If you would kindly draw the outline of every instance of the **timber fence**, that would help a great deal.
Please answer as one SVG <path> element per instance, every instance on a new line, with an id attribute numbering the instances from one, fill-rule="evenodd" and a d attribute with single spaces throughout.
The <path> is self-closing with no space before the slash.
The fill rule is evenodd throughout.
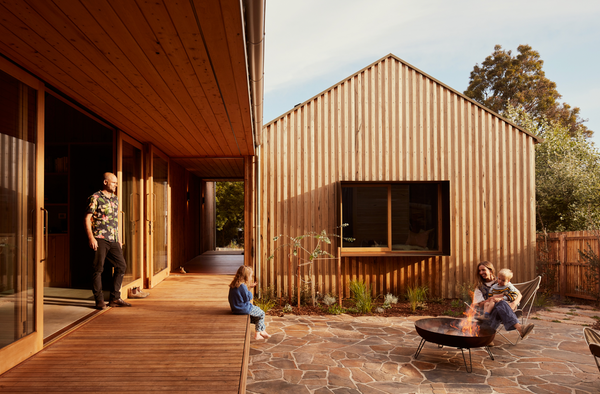
<path id="1" fill-rule="evenodd" d="M 580 251 L 588 253 L 592 250 L 596 257 L 600 255 L 600 230 L 594 231 L 584 231 L 542 234 L 538 234 L 537 241 L 537 272 L 542 275 L 542 281 L 541 288 L 556 294 L 560 294 L 561 298 L 567 297 L 596 300 L 600 293 L 599 282 L 588 261 L 582 257 Z"/>

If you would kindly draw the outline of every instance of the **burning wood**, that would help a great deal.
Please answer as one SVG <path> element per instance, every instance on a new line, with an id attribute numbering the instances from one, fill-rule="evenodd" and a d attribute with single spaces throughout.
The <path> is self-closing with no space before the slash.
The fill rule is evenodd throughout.
<path id="1" fill-rule="evenodd" d="M 475 337 L 479 336 L 480 329 L 480 325 L 475 321 L 476 310 L 473 306 L 474 302 L 474 292 L 469 292 L 472 302 L 468 309 L 464 312 L 465 318 L 459 320 L 456 326 L 452 325 L 452 327 L 460 331 L 463 336 L 468 336 Z"/>

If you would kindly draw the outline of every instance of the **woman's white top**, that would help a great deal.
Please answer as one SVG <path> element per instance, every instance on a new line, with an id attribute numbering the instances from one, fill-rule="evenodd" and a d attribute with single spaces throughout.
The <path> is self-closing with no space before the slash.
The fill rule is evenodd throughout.
<path id="1" fill-rule="evenodd" d="M 482 294 L 479 288 L 477 288 L 474 293 L 474 298 L 473 303 L 477 304 L 483 301 L 487 298 L 487 294 L 485 295 Z M 497 281 L 493 280 L 489 282 L 487 282 L 484 284 L 488 287 L 490 287 Z"/>

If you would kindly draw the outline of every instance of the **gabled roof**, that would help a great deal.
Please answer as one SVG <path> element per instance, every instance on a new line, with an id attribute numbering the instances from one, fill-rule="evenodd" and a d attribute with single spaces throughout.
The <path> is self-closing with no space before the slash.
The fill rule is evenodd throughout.
<path id="1" fill-rule="evenodd" d="M 318 94 L 303 102 L 297 105 L 292 109 L 278 117 L 265 124 L 263 128 L 275 122 L 301 107 L 314 100 L 318 97 L 336 88 L 345 82 L 350 80 L 377 64 L 378 64 L 387 59 L 393 59 L 416 71 L 437 84 L 445 88 L 464 99 L 479 107 L 485 111 L 501 119 L 515 128 L 533 138 L 535 142 L 539 142 L 539 138 L 513 122 L 506 119 L 500 115 L 479 103 L 424 72 L 412 65 L 391 53 L 390 53 L 344 79 Z"/>

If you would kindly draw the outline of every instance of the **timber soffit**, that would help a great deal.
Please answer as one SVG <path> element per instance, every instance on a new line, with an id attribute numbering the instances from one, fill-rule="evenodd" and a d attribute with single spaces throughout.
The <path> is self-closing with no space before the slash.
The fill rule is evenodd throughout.
<path id="1" fill-rule="evenodd" d="M 217 1 L 207 2 L 192 0 L 175 4 L 168 1 L 147 2 L 139 1 L 102 0 L 93 3 L 60 0 L 53 2 L 15 1 L 2 2 L 3 21 L 0 25 L 0 51 L 11 60 L 62 92 L 108 122 L 143 142 L 151 142 L 170 156 L 245 156 L 254 152 L 255 122 L 263 119 L 252 112 L 251 94 L 254 87 L 248 79 L 254 64 L 249 64 L 247 36 L 250 22 L 244 20 L 248 12 L 261 13 L 264 9 L 254 10 L 254 2 L 244 11 L 240 2 Z M 254 101 L 263 102 L 261 96 Z"/>
<path id="2" fill-rule="evenodd" d="M 540 142 L 540 138 L 527 131 L 522 127 L 506 119 L 500 115 L 449 86 L 417 68 L 393 54 L 390 53 L 344 79 L 319 93 L 307 100 L 297 105 L 293 108 L 265 124 L 263 129 L 285 117 L 286 115 L 295 111 L 299 108 L 314 100 L 320 96 L 332 90 L 347 81 L 387 59 L 393 59 L 416 71 L 437 84 L 445 88 L 469 102 L 479 107 L 485 111 L 497 117 L 532 138 L 535 143 Z"/>

